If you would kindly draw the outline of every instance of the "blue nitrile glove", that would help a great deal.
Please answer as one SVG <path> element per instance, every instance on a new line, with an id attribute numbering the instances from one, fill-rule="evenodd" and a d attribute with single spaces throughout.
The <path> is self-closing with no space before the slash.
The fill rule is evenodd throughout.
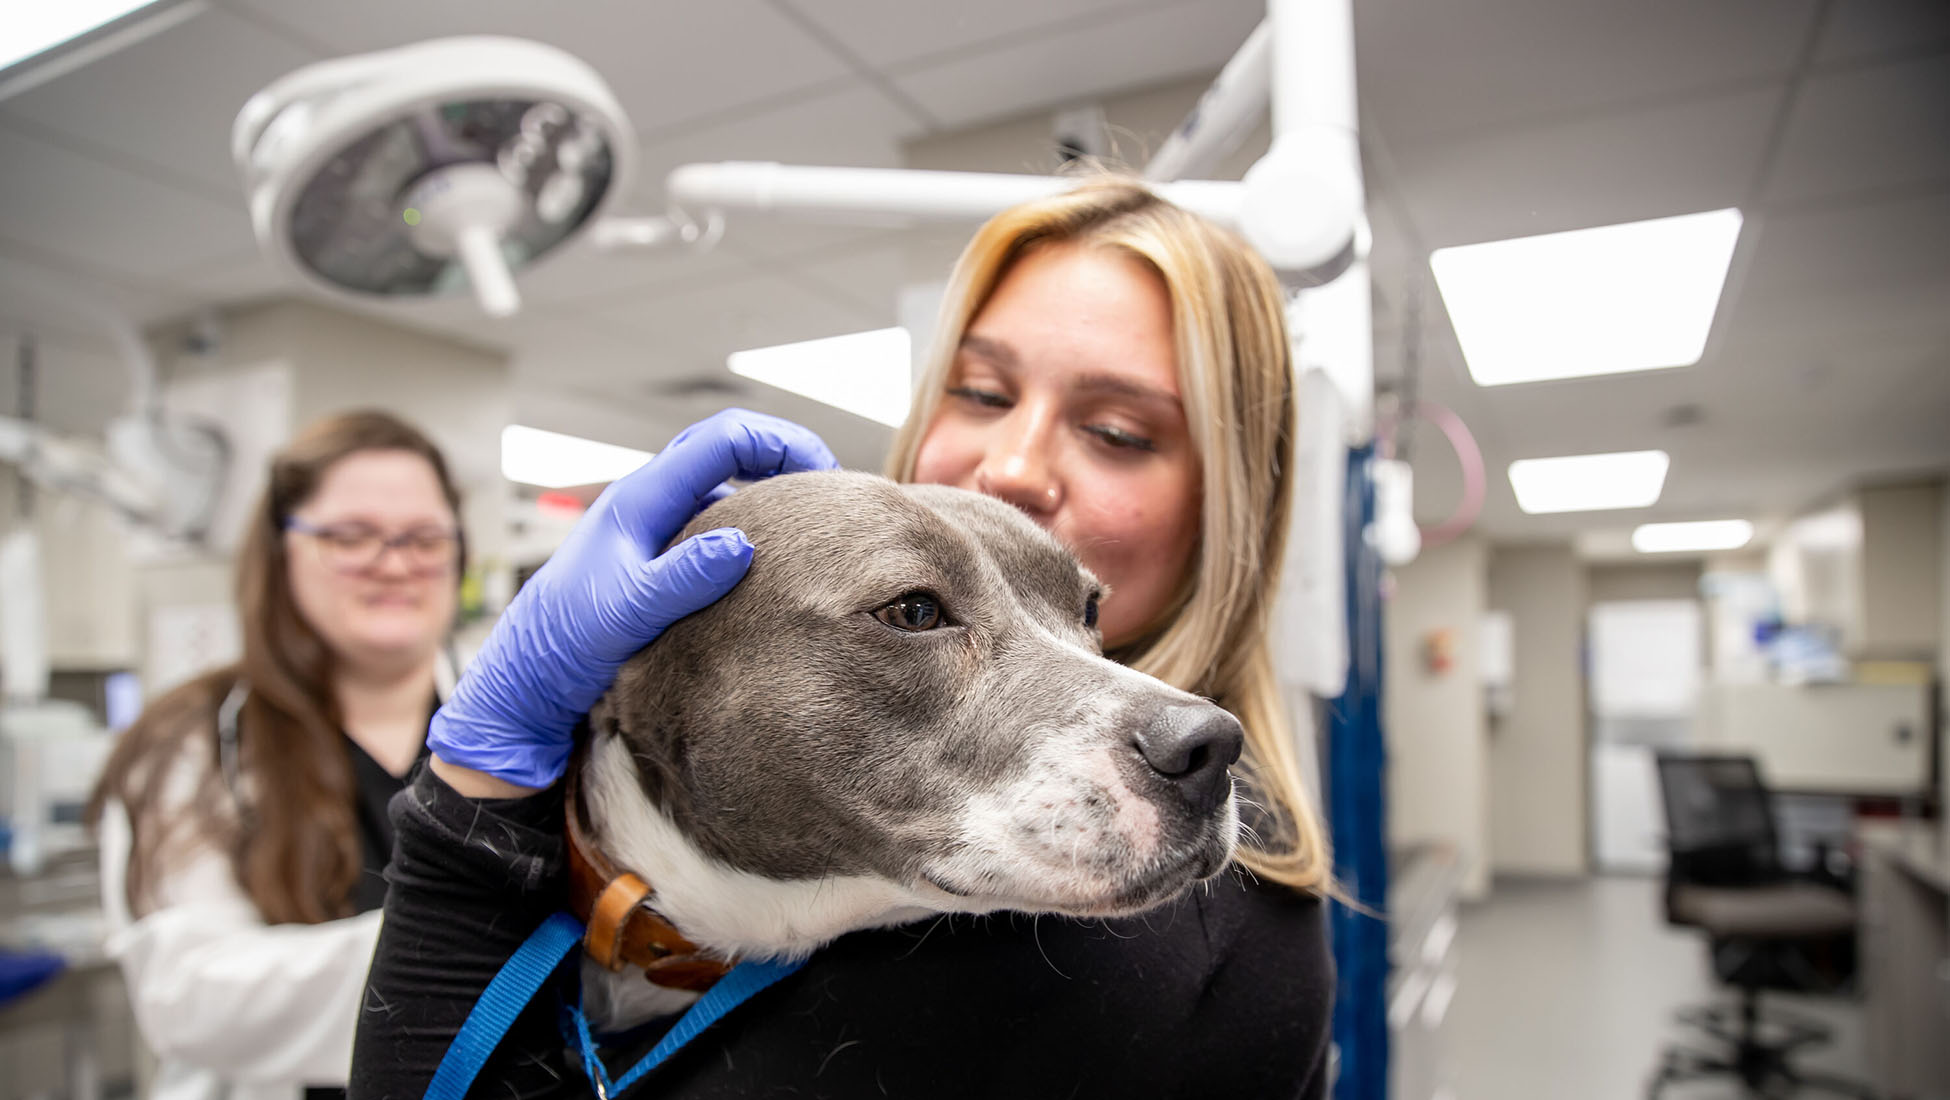
<path id="1" fill-rule="evenodd" d="M 543 567 L 522 587 L 429 727 L 428 745 L 446 763 L 469 767 L 525 787 L 547 787 L 564 773 L 575 725 L 610 685 L 621 665 L 677 620 L 717 600 L 739 583 L 749 566 L 753 548 L 735 527 L 707 531 L 658 554 L 726 480 L 836 467 L 832 453 L 813 432 L 783 419 L 731 408 L 687 428 L 652 460 L 607 488 Z"/>

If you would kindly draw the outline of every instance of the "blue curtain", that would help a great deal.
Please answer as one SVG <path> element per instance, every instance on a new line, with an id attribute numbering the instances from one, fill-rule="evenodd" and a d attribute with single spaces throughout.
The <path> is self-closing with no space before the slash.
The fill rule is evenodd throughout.
<path id="1" fill-rule="evenodd" d="M 1336 878 L 1345 891 L 1375 916 L 1335 902 L 1329 918 L 1337 976 L 1333 1034 L 1339 1058 L 1334 1094 L 1337 1100 L 1388 1100 L 1388 1037 L 1386 1021 L 1387 927 L 1384 918 L 1388 875 L 1385 816 L 1385 753 L 1381 721 L 1382 675 L 1382 624 L 1380 594 L 1382 563 L 1363 535 L 1374 515 L 1373 446 L 1351 450 L 1347 466 L 1345 546 L 1349 671 L 1345 694 L 1330 704 L 1326 756 L 1327 800 Z"/>

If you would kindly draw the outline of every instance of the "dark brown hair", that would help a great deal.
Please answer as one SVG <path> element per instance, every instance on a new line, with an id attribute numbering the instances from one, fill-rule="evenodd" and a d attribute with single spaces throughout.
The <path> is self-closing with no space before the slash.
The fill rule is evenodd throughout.
<path id="1" fill-rule="evenodd" d="M 154 701 L 118 740 L 89 806 L 94 821 L 110 798 L 126 806 L 133 835 L 126 884 L 131 912 L 140 913 L 154 903 L 153 888 L 168 867 L 162 862 L 178 840 L 200 840 L 230 854 L 235 877 L 269 923 L 314 923 L 349 915 L 362 858 L 354 814 L 354 777 L 342 736 L 332 650 L 300 613 L 291 591 L 283 530 L 291 513 L 313 496 L 329 468 L 353 453 L 404 450 L 430 463 L 449 506 L 459 515 L 460 498 L 441 453 L 421 431 L 384 411 L 362 410 L 334 415 L 310 426 L 273 458 L 265 491 L 250 519 L 237 562 L 236 593 L 243 636 L 241 660 L 199 676 Z M 249 688 L 238 720 L 238 791 L 231 791 L 218 758 L 215 712 L 240 680 Z"/>

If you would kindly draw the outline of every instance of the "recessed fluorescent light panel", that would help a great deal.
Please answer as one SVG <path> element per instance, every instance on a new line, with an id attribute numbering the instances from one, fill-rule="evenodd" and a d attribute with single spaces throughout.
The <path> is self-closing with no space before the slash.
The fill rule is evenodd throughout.
<path id="1" fill-rule="evenodd" d="M 1746 545 L 1753 536 L 1753 525 L 1746 519 L 1658 523 L 1640 525 L 1632 532 L 1632 548 L 1645 553 L 1722 551 L 1736 549 Z"/>
<path id="2" fill-rule="evenodd" d="M 518 425 L 504 427 L 501 442 L 503 476 L 511 481 L 547 488 L 558 488 L 605 483 L 622 477 L 653 457 L 652 453 L 565 434 Z"/>
<path id="3" fill-rule="evenodd" d="M 0 70 L 29 58 L 152 4 L 156 0 L 51 0 L 47 2 L 27 2 L 8 4 L 5 18 L 0 20 Z"/>
<path id="4" fill-rule="evenodd" d="M 1510 464 L 1508 475 L 1520 509 L 1529 514 L 1604 510 L 1650 506 L 1659 499 L 1670 460 L 1664 451 L 1650 450 L 1519 460 Z"/>
<path id="5" fill-rule="evenodd" d="M 1429 261 L 1473 379 L 1485 386 L 1686 366 L 1701 358 L 1742 222 L 1740 210 L 1731 209 L 1435 250 Z"/>
<path id="6" fill-rule="evenodd" d="M 911 397 L 911 340 L 906 328 L 895 327 L 731 353 L 726 364 L 731 372 L 823 403 L 892 427 L 898 427 L 905 420 Z"/>

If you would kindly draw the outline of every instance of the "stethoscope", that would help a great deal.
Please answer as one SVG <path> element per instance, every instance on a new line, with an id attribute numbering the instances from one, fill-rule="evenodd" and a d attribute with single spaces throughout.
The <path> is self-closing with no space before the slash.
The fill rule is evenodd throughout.
<path id="1" fill-rule="evenodd" d="M 218 758 L 225 785 L 234 799 L 239 797 L 239 722 L 241 710 L 249 695 L 249 685 L 240 678 L 219 706 L 216 717 Z"/>
<path id="2" fill-rule="evenodd" d="M 219 706 L 216 715 L 217 744 L 219 764 L 225 785 L 234 799 L 240 799 L 240 721 L 241 711 L 249 695 L 249 684 L 240 677 Z M 442 648 L 449 669 L 457 672 L 460 666 L 450 638 Z"/>

